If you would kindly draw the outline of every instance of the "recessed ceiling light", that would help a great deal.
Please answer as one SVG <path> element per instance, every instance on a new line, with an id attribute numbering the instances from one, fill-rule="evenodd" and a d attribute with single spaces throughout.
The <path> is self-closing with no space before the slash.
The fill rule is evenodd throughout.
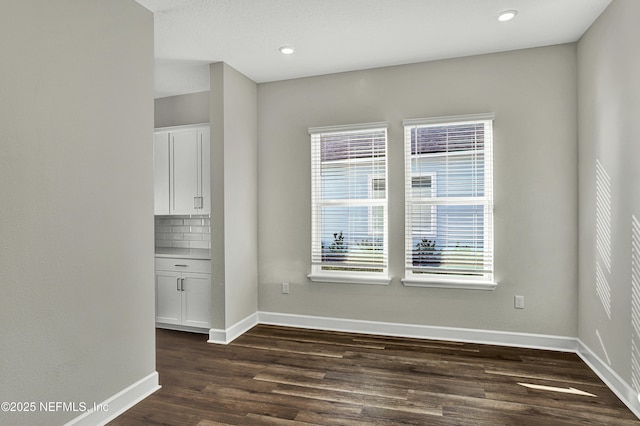
<path id="1" fill-rule="evenodd" d="M 285 55 L 290 55 L 294 53 L 294 48 L 291 46 L 281 46 L 279 49 L 280 52 Z"/>
<path id="2" fill-rule="evenodd" d="M 497 19 L 501 22 L 506 22 L 511 20 L 515 18 L 518 12 L 517 10 L 506 10 L 501 12 L 500 12 Z"/>

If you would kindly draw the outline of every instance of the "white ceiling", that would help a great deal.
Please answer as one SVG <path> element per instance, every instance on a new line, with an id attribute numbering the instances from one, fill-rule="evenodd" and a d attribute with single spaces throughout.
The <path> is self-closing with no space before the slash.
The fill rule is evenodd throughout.
<path id="1" fill-rule="evenodd" d="M 258 83 L 340 72 L 565 43 L 577 41 L 612 0 L 135 0 L 155 14 L 155 84 L 156 98 L 209 90 L 209 64 L 223 61 Z M 507 9 L 516 9 L 519 13 L 514 20 L 503 24 L 496 19 L 498 12 Z M 295 46 L 294 55 L 284 56 L 277 49 L 284 45 Z"/>

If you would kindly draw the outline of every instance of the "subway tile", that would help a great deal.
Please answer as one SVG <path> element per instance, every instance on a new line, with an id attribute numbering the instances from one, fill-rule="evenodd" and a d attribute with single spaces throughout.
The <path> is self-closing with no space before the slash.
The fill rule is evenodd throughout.
<path id="1" fill-rule="evenodd" d="M 190 228 L 190 232 L 193 233 L 210 233 L 210 229 L 209 227 L 195 226 L 191 226 Z"/>
<path id="2" fill-rule="evenodd" d="M 211 248 L 211 241 L 210 226 L 211 222 L 210 215 L 183 215 L 179 216 L 155 216 L 154 220 L 155 230 L 155 246 L 160 247 L 193 248 Z"/>

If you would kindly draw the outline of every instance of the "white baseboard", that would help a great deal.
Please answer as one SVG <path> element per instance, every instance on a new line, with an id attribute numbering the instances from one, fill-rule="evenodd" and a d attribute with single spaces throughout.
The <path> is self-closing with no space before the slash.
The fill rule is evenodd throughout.
<path id="1" fill-rule="evenodd" d="M 257 324 L 263 324 L 312 329 L 390 336 L 452 341 L 568 352 L 576 353 L 601 379 L 636 416 L 640 419 L 640 400 L 637 392 L 590 349 L 575 337 L 570 337 L 499 331 L 394 323 L 292 314 L 259 311 L 225 330 L 210 330 L 209 342 L 227 344 Z"/>
<path id="2" fill-rule="evenodd" d="M 252 314 L 228 328 L 224 330 L 220 329 L 209 329 L 209 343 L 222 344 L 228 344 L 240 336 L 253 327 L 258 324 L 258 320 L 259 314 L 257 313 Z"/>
<path id="3" fill-rule="evenodd" d="M 607 363 L 602 360 L 588 347 L 580 340 L 578 340 L 578 348 L 576 352 L 583 360 L 618 397 L 640 419 L 640 402 L 638 393 L 610 367 Z"/>
<path id="4" fill-rule="evenodd" d="M 312 316 L 266 312 L 258 312 L 258 323 L 294 327 L 390 336 L 416 338 L 486 344 L 561 351 L 566 352 L 575 352 L 577 348 L 577 342 L 576 338 L 523 333 L 508 332 L 422 325 L 383 322 Z"/>
<path id="5" fill-rule="evenodd" d="M 97 409 L 88 406 L 89 410 L 65 424 L 65 426 L 87 426 L 104 425 L 109 422 L 153 393 L 160 389 L 159 381 L 157 372 L 153 372 L 137 382 L 131 385 L 97 405 Z"/>
<path id="6" fill-rule="evenodd" d="M 205 328 L 194 327 L 188 326 L 177 325 L 161 323 L 156 323 L 156 328 L 172 330 L 177 331 L 183 331 L 195 333 L 205 334 L 209 334 L 209 329 Z"/>

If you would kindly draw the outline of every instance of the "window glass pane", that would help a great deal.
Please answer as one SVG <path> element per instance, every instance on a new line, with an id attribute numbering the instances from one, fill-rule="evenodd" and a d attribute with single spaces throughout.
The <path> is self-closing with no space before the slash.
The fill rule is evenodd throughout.
<path id="1" fill-rule="evenodd" d="M 375 199 L 385 198 L 386 190 L 386 182 L 384 178 L 375 178 L 371 180 L 371 185 L 372 197 L 370 198 L 377 198 Z"/>
<path id="2" fill-rule="evenodd" d="M 425 176 L 412 176 L 412 183 L 411 187 L 412 191 L 412 196 L 415 198 L 429 198 L 433 196 L 432 187 L 433 175 L 427 175 Z"/>
<path id="3" fill-rule="evenodd" d="M 463 273 L 484 272 L 484 226 L 485 208 L 481 205 L 461 205 L 449 206 L 443 205 L 437 207 L 437 216 L 447 219 L 437 222 L 435 237 L 426 232 L 424 226 L 420 226 L 420 220 L 413 220 L 414 225 L 412 231 L 412 266 L 446 269 L 442 272 Z"/>
<path id="4" fill-rule="evenodd" d="M 385 175 L 385 164 L 384 160 L 372 161 L 365 161 L 359 160 L 355 162 L 337 161 L 333 162 L 322 163 L 321 168 L 321 183 L 322 198 L 324 200 L 385 198 L 385 189 L 383 181 L 381 187 L 377 188 L 377 192 L 372 192 L 370 186 L 370 176 Z"/>
<path id="5" fill-rule="evenodd" d="M 384 272 L 386 268 L 387 189 L 386 184 L 386 129 L 365 130 L 312 134 L 312 183 L 313 187 L 312 260 L 314 266 L 322 271 L 345 272 Z"/>
<path id="6" fill-rule="evenodd" d="M 417 155 L 412 157 L 411 162 L 411 169 L 413 175 L 431 174 L 438 177 L 438 188 L 437 193 L 433 196 L 444 197 L 458 197 L 483 196 L 485 182 L 484 175 L 485 159 L 483 153 L 459 153 L 448 155 L 439 154 L 435 155 Z M 418 196 L 414 192 L 414 196 Z"/>
<path id="7" fill-rule="evenodd" d="M 409 125 L 405 127 L 406 183 L 406 228 L 406 266 L 408 273 L 434 277 L 441 276 L 492 279 L 493 259 L 493 228 L 491 178 L 492 172 L 491 152 L 492 132 L 490 119 L 467 123 Z"/>
<path id="8" fill-rule="evenodd" d="M 473 150 L 484 150 L 484 123 L 472 123 L 470 124 L 457 124 L 437 126 L 415 127 L 411 131 L 412 149 L 411 154 L 415 155 L 433 153 L 444 153 Z"/>

